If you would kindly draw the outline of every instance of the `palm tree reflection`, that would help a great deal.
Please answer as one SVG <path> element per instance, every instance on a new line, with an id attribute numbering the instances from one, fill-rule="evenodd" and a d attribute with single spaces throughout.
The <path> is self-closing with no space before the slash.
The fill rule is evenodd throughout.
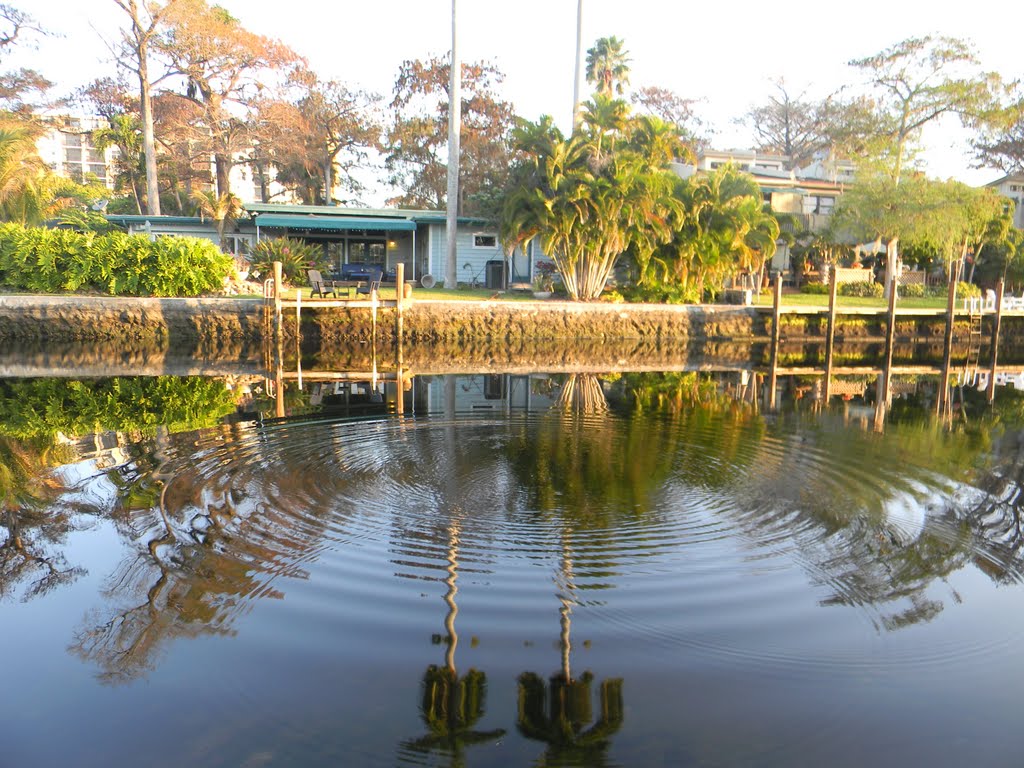
<path id="1" fill-rule="evenodd" d="M 452 766 L 464 766 L 464 750 L 466 746 L 494 741 L 506 734 L 504 729 L 477 731 L 472 729 L 485 713 L 486 687 L 486 674 L 472 668 L 463 676 L 459 676 L 455 662 L 458 637 L 455 625 L 458 609 L 456 601 L 458 570 L 459 522 L 453 519 L 448 528 L 447 575 L 444 581 L 448 588 L 444 600 L 448 608 L 445 619 L 445 636 L 437 640 L 446 644 L 444 666 L 430 665 L 425 672 L 421 688 L 422 696 L 420 706 L 421 716 L 430 733 L 402 744 L 403 748 L 416 753 L 427 753 L 436 750 L 448 754 Z"/>
<path id="2" fill-rule="evenodd" d="M 603 766 L 610 737 L 620 729 L 623 720 L 622 678 L 604 680 L 599 687 L 600 712 L 595 722 L 591 701 L 591 685 L 595 677 L 588 671 L 576 679 L 571 670 L 571 618 L 573 605 L 577 605 L 572 538 L 573 530 L 571 518 L 565 517 L 561 531 L 561 553 L 559 565 L 559 600 L 561 669 L 545 683 L 539 675 L 527 671 L 518 677 L 517 728 L 523 736 L 549 744 L 543 763 Z M 572 374 L 567 378 L 555 407 L 574 415 L 599 417 L 608 415 L 608 407 L 601 381 L 597 376 Z M 606 457 L 610 452 L 598 452 Z"/>
<path id="3" fill-rule="evenodd" d="M 517 727 L 522 736 L 549 744 L 543 764 L 560 764 L 598 766 L 604 765 L 610 737 L 619 730 L 623 722 L 622 678 L 604 680 L 599 687 L 600 712 L 595 722 L 592 706 L 591 685 L 595 677 L 587 670 L 578 678 L 573 677 L 571 669 L 571 607 L 576 604 L 571 545 L 571 531 L 566 531 L 563 539 L 560 569 L 563 582 L 559 597 L 561 670 L 549 678 L 547 687 L 540 676 L 532 672 L 525 672 L 518 677 L 518 704 Z"/>

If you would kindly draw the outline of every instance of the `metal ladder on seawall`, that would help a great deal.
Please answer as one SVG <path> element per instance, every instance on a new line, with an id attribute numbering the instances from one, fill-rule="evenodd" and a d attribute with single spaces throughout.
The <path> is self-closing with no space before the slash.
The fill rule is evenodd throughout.
<path id="1" fill-rule="evenodd" d="M 971 303 L 968 317 L 969 323 L 968 346 L 962 380 L 965 386 L 973 386 L 977 383 L 979 372 L 978 368 L 979 364 L 982 330 L 983 308 L 978 304 Z"/>

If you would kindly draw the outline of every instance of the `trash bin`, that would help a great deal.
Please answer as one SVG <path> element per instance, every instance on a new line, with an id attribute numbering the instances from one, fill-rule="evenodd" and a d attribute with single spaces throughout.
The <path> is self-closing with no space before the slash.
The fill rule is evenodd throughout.
<path id="1" fill-rule="evenodd" d="M 497 290 L 505 288 L 505 262 L 501 260 L 491 260 L 486 263 L 485 280 L 485 285 L 487 289 Z"/>

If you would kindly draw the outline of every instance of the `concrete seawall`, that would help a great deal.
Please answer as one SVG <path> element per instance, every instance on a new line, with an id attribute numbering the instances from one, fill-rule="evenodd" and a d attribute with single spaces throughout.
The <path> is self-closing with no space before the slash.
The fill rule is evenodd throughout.
<path id="1" fill-rule="evenodd" d="M 519 339 L 612 338 L 625 339 L 656 338 L 689 339 L 763 339 L 766 335 L 763 317 L 751 308 L 730 307 L 588 304 L 565 302 L 430 301 L 415 301 L 407 307 L 404 318 L 406 337 L 410 340 L 451 341 L 464 338 L 515 340 Z M 260 340 L 264 332 L 263 303 L 261 299 L 184 299 L 71 296 L 16 296 L 0 296 L 0 339 L 64 341 L 167 339 L 191 344 L 235 340 Z M 372 332 L 370 314 L 366 309 L 318 309 L 313 301 L 302 306 L 302 336 L 323 342 L 368 339 Z M 394 334 L 394 309 L 379 312 L 377 333 L 384 339 Z M 285 334 L 293 337 L 295 312 L 285 311 Z"/>
<path id="2" fill-rule="evenodd" d="M 428 343 L 455 350 L 467 342 L 494 344 L 550 343 L 556 348 L 563 339 L 590 343 L 642 341 L 645 348 L 653 343 L 669 348 L 688 343 L 725 341 L 757 344 L 770 340 L 771 313 L 762 309 L 721 305 L 649 305 L 539 301 L 533 302 L 416 300 L 407 306 L 404 317 L 405 341 Z M 101 342 L 116 344 L 158 343 L 182 354 L 201 355 L 216 348 L 260 345 L 266 332 L 262 299 L 204 298 L 148 298 L 0 295 L 0 339 L 22 344 Z M 317 308 L 316 302 L 305 301 L 301 313 L 303 347 L 323 349 L 370 339 L 372 329 L 369 309 Z M 897 318 L 896 339 L 912 343 L 941 343 L 946 318 L 932 310 L 918 314 L 906 311 Z M 838 315 L 836 341 L 865 342 L 885 340 L 885 316 Z M 781 334 L 783 341 L 821 341 L 826 330 L 823 315 L 804 312 L 782 315 Z M 1024 316 L 1003 317 L 1001 349 L 1013 350 L 1017 359 L 1024 357 Z M 394 309 L 382 309 L 378 315 L 377 333 L 380 341 L 389 341 L 395 334 Z M 295 311 L 284 311 L 284 334 L 290 341 L 295 339 Z M 958 319 L 954 337 L 966 341 L 969 331 L 966 319 Z M 987 330 L 979 340 L 984 347 L 989 341 Z"/>

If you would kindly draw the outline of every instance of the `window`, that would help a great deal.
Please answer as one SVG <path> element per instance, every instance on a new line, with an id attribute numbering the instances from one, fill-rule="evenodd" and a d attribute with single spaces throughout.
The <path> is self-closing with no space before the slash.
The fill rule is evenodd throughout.
<path id="1" fill-rule="evenodd" d="M 829 215 L 832 213 L 835 201 L 835 197 L 826 196 L 810 195 L 803 198 L 803 214 L 814 214 Z"/>
<path id="2" fill-rule="evenodd" d="M 497 240 L 496 235 L 490 234 L 473 234 L 473 246 L 476 248 L 497 248 Z"/>

